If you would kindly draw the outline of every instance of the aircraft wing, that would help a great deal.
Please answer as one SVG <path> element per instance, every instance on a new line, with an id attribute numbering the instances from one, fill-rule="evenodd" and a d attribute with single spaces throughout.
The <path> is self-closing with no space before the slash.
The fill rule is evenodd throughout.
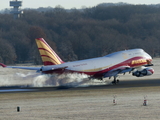
<path id="1" fill-rule="evenodd" d="M 125 74 L 126 72 L 130 72 L 134 70 L 134 68 L 129 68 L 131 67 L 123 66 L 125 67 L 121 67 L 110 71 L 104 74 L 104 77 L 108 77 L 117 76 L 119 74 Z"/>
<path id="2" fill-rule="evenodd" d="M 7 66 L 1 63 L 0 62 L 0 66 L 4 67 L 5 68 L 12 68 L 23 69 L 32 70 L 36 70 L 38 71 L 42 68 L 40 67 L 27 67 L 15 66 Z"/>

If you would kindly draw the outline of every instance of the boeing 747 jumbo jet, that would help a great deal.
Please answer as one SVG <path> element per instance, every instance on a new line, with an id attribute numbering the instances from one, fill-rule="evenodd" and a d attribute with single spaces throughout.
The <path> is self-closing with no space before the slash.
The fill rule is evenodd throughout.
<path id="1" fill-rule="evenodd" d="M 81 73 L 86 74 L 90 76 L 89 78 L 94 78 L 102 80 L 104 78 L 109 77 L 109 78 L 113 77 L 114 79 L 112 83 L 116 84 L 116 83 L 120 81 L 117 79 L 119 73 L 120 74 L 124 74 L 127 72 L 132 73 L 133 76 L 140 77 L 152 75 L 154 73 L 154 69 L 149 67 L 154 65 L 151 63 L 152 59 L 153 58 L 142 49 L 134 49 L 121 51 L 117 52 L 101 57 L 89 59 L 76 61 L 70 62 L 63 62 L 57 54 L 52 49 L 46 42 L 43 38 L 37 38 L 36 41 L 39 50 L 44 66 L 40 67 L 27 67 L 11 66 L 7 66 L 1 63 L 0 64 L 2 67 L 9 68 L 14 68 L 31 70 L 35 70 L 44 74 L 53 74 L 74 73 Z"/>

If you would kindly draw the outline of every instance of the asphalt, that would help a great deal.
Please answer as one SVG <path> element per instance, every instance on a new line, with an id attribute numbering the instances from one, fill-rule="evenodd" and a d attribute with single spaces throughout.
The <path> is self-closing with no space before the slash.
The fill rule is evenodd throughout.
<path id="1" fill-rule="evenodd" d="M 118 84 L 114 85 L 110 84 L 108 85 L 98 85 L 83 87 L 64 86 L 52 87 L 39 87 L 23 86 L 4 86 L 0 87 L 0 93 L 4 93 L 21 92 L 35 92 L 52 91 L 69 90 L 82 90 L 103 89 L 116 89 L 125 88 L 142 87 L 147 87 L 160 86 L 160 79 L 146 79 L 144 80 L 128 80 L 120 81 Z"/>

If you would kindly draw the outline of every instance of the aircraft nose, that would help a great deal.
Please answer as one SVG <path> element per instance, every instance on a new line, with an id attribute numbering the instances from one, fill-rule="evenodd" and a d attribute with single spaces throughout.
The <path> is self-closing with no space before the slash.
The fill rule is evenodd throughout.
<path id="1" fill-rule="evenodd" d="M 146 52 L 146 58 L 150 61 L 152 61 L 152 57 L 148 54 Z"/>

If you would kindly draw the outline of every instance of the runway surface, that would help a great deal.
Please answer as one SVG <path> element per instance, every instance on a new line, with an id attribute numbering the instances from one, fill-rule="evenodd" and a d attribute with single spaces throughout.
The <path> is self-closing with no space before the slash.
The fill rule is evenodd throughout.
<path id="1" fill-rule="evenodd" d="M 125 88 L 142 87 L 143 87 L 160 86 L 160 79 L 146 79 L 142 80 L 129 80 L 119 81 L 121 82 L 115 85 L 110 84 L 108 85 L 96 85 L 81 87 L 73 87 L 67 86 L 51 87 L 38 87 L 22 86 L 10 86 L 0 87 L 0 93 L 4 93 L 19 92 L 36 92 L 51 91 L 68 90 L 79 90 L 100 89 L 112 89 Z"/>
<path id="2" fill-rule="evenodd" d="M 160 118 L 159 112 L 160 104 L 159 88 L 160 84 L 160 79 L 153 79 L 139 80 L 133 79 L 135 80 L 122 80 L 119 84 L 115 85 L 105 85 L 82 87 L 69 87 L 65 86 L 55 87 L 38 87 L 20 86 L 0 87 L 0 98 L 1 96 L 0 103 L 0 111 L 1 119 L 8 120 L 29 120 L 27 119 L 34 120 L 70 120 L 74 119 L 79 120 L 105 120 L 103 119 L 112 120 L 125 120 L 123 119 L 132 120 L 159 120 Z M 147 96 L 147 106 L 143 106 L 144 100 L 144 96 Z M 113 103 L 114 96 L 116 96 L 116 104 Z M 17 106 L 20 107 L 21 112 L 17 112 Z"/>

